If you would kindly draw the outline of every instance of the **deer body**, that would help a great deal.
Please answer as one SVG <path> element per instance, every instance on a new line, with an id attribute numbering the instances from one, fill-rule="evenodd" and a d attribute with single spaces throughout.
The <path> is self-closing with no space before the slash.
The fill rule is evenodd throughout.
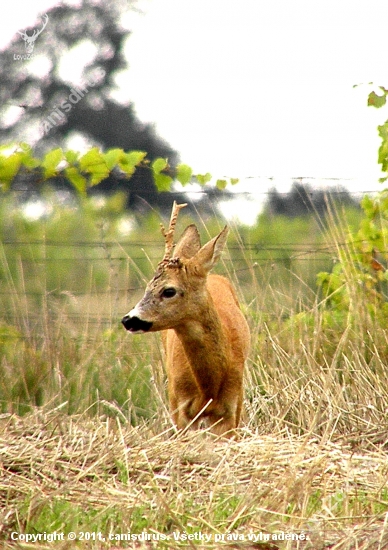
<path id="1" fill-rule="evenodd" d="M 226 242 L 227 228 L 201 248 L 198 231 L 194 225 L 189 225 L 179 241 L 171 258 L 171 247 L 147 287 L 144 297 L 122 320 L 126 329 L 134 333 L 163 330 L 163 340 L 166 356 L 170 407 L 173 419 L 178 428 L 182 429 L 191 423 L 195 428 L 203 423 L 208 424 L 214 433 L 230 436 L 239 423 L 243 398 L 243 371 L 250 344 L 249 328 L 239 306 L 236 294 L 229 280 L 218 275 L 208 273 L 219 258 Z M 174 224 L 170 222 L 170 232 L 166 236 L 173 234 Z M 175 222 L 178 215 L 175 209 Z"/>
<path id="2" fill-rule="evenodd" d="M 209 274 L 203 303 L 197 302 L 196 307 L 197 320 L 190 319 L 166 333 L 165 343 L 170 405 L 175 423 L 179 428 L 183 428 L 196 417 L 204 409 L 203 414 L 196 420 L 195 425 L 199 425 L 206 418 L 208 425 L 214 425 L 213 431 L 220 433 L 228 432 L 239 425 L 243 396 L 243 369 L 249 345 L 248 329 L 238 304 L 233 288 L 226 278 Z"/>

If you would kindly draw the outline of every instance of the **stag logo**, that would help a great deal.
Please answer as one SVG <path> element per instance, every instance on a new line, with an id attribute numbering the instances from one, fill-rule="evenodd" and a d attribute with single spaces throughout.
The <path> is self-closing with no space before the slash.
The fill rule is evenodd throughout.
<path id="1" fill-rule="evenodd" d="M 45 28 L 47 24 L 49 19 L 47 13 L 43 17 L 43 25 L 41 29 L 33 29 L 33 33 L 30 37 L 26 31 L 17 31 L 22 37 L 25 43 L 26 56 L 15 56 L 14 54 L 14 59 L 30 59 L 34 49 L 35 43 L 38 37 Z"/>

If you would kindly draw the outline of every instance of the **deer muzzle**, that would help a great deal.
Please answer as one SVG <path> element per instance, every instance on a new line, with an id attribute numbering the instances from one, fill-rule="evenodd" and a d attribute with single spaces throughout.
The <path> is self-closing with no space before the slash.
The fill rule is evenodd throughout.
<path id="1" fill-rule="evenodd" d="M 154 323 L 140 319 L 137 315 L 132 315 L 133 310 L 123 317 L 121 321 L 125 328 L 125 329 L 134 334 L 136 333 L 140 334 L 141 333 L 148 332 L 151 328 Z"/>

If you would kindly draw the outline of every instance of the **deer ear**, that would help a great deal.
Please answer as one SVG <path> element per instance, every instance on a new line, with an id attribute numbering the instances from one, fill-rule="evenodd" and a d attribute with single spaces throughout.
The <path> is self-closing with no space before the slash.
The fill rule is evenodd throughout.
<path id="1" fill-rule="evenodd" d="M 193 257 L 200 250 L 201 246 L 199 233 L 197 228 L 194 224 L 190 224 L 185 230 L 179 239 L 176 245 L 174 250 L 173 257 L 184 259 L 189 259 Z"/>
<path id="2" fill-rule="evenodd" d="M 223 230 L 214 238 L 204 245 L 197 253 L 193 259 L 193 262 L 200 266 L 208 273 L 219 259 L 225 246 L 229 230 L 226 225 Z"/>

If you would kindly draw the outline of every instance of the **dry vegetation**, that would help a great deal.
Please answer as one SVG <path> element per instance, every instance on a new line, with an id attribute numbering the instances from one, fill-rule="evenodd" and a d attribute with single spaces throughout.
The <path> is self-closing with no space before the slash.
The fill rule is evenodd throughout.
<path id="1" fill-rule="evenodd" d="M 2 420 L 0 491 L 2 500 L 1 534 L 5 548 L 30 548 L 34 545 L 11 542 L 11 533 L 101 532 L 107 541 L 82 541 L 79 548 L 176 548 L 191 547 L 212 548 L 251 548 L 270 549 L 283 548 L 382 549 L 388 546 L 388 528 L 386 524 L 388 459 L 383 448 L 356 448 L 345 438 L 334 443 L 329 437 L 296 436 L 286 429 L 269 435 L 242 428 L 240 440 L 233 442 L 217 441 L 208 433 L 175 434 L 171 429 L 159 434 L 144 426 L 135 428 L 111 419 L 90 419 L 80 416 L 69 416 L 57 411 L 46 412 L 39 410 L 23 418 L 4 415 Z M 110 535 L 144 532 L 152 536 L 165 533 L 170 540 L 122 543 L 108 541 Z M 306 540 L 251 543 L 248 535 L 283 533 L 305 534 Z M 178 533 L 207 534 L 211 539 L 207 542 L 174 541 Z M 51 543 L 40 541 L 35 548 L 73 548 L 74 544 L 65 540 Z M 228 535 L 244 539 L 237 542 L 228 541 Z M 216 535 L 225 535 L 225 542 L 216 542 Z"/>
<path id="2" fill-rule="evenodd" d="M 345 311 L 329 308 L 329 296 L 319 296 L 306 286 L 303 270 L 286 273 L 287 269 L 268 263 L 252 267 L 257 258 L 244 252 L 245 267 L 227 260 L 220 270 L 241 281 L 239 292 L 251 327 L 253 344 L 246 375 L 246 412 L 238 441 L 224 442 L 205 432 L 176 434 L 168 414 L 162 352 L 158 336 L 130 337 L 119 325 L 120 316 L 128 310 L 129 298 L 121 290 L 130 274 L 136 272 L 132 251 L 121 265 L 114 260 L 115 250 L 109 249 L 107 258 L 90 258 L 90 270 L 81 271 L 84 264 L 75 262 L 76 274 L 66 276 L 58 257 L 50 264 L 60 270 L 37 277 L 39 264 L 35 247 L 33 269 L 22 264 L 29 247 L 13 257 L 3 249 L 1 305 L 5 320 L 0 326 L 0 507 L 0 539 L 4 549 L 203 548 L 381 550 L 388 548 L 388 406 L 388 325 L 366 308 L 365 291 L 351 270 L 345 273 L 348 305 Z M 108 540 L 118 534 L 148 534 L 152 540 Z M 12 539 L 14 533 L 47 536 L 38 542 Z M 68 541 L 69 532 L 86 533 L 90 540 Z M 52 533 L 64 533 L 64 540 L 47 540 Z M 280 540 L 281 533 L 301 537 L 297 540 Z M 144 279 L 140 269 L 139 280 L 129 283 L 137 288 Z M 44 260 L 54 253 L 44 244 Z M 82 280 L 87 288 L 72 287 Z M 98 271 L 105 260 L 105 273 Z M 62 253 L 69 258 L 71 247 Z M 334 235 L 333 241 L 345 238 Z"/>

